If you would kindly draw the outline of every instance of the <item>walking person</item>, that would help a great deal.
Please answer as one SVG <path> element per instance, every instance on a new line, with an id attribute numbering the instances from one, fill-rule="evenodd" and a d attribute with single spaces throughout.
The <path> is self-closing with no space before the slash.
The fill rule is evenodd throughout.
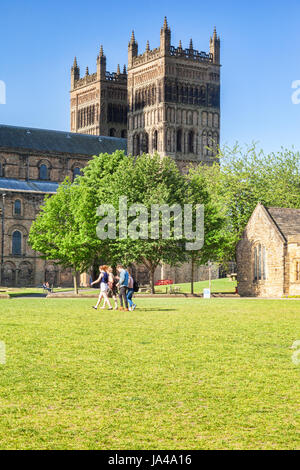
<path id="1" fill-rule="evenodd" d="M 134 279 L 133 279 L 131 270 L 128 270 L 129 275 L 128 280 L 128 281 L 127 300 L 129 305 L 129 311 L 133 311 L 136 307 L 136 305 L 133 301 L 132 298 L 135 291 L 134 288 Z"/>
<path id="2" fill-rule="evenodd" d="M 91 307 L 97 310 L 97 309 L 103 297 L 104 303 L 102 307 L 99 308 L 104 309 L 107 303 L 110 311 L 112 308 L 108 296 L 108 275 L 107 268 L 109 268 L 105 265 L 103 265 L 99 267 L 99 269 L 100 273 L 98 279 L 91 283 L 91 286 L 100 282 L 100 292 L 96 306 Z"/>
<path id="3" fill-rule="evenodd" d="M 118 284 L 119 288 L 120 310 L 124 310 L 124 306 L 122 305 L 125 305 L 125 310 L 128 311 L 128 302 L 126 294 L 127 292 L 128 283 L 128 279 L 129 275 L 127 270 L 121 265 L 117 265 L 117 271 L 119 274 L 119 280 Z"/>
<path id="4" fill-rule="evenodd" d="M 117 281 L 113 273 L 113 270 L 111 266 L 109 266 L 107 271 L 108 273 L 108 285 L 109 287 L 108 294 L 112 294 L 111 295 L 114 301 L 115 307 L 114 309 L 116 310 L 118 309 L 117 294 Z"/>

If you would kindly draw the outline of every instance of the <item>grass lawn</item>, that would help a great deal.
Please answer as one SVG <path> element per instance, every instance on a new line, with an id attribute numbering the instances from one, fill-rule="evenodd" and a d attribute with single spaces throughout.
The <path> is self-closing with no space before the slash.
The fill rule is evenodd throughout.
<path id="1" fill-rule="evenodd" d="M 295 300 L 252 300 L 175 298 L 138 299 L 139 308 L 132 312 L 95 311 L 91 309 L 92 300 L 86 299 L 19 299 L 0 300 L 0 340 L 6 343 L 7 363 L 0 366 L 0 449 L 279 449 L 300 449 L 300 409 L 300 366 L 293 365 L 291 345 L 300 338 L 300 302 Z"/>
<path id="2" fill-rule="evenodd" d="M 0 294 L 4 293 L 8 294 L 11 298 L 22 296 L 29 296 L 33 294 L 42 294 L 47 292 L 40 288 L 33 287 L 25 288 L 10 288 L 0 287 Z M 236 285 L 237 285 L 236 281 L 232 281 L 227 278 L 222 279 L 211 280 L 211 291 L 214 293 L 234 293 Z M 203 294 L 203 289 L 209 287 L 209 282 L 207 281 L 194 282 L 194 292 L 197 294 Z M 79 290 L 86 295 L 99 295 L 99 289 L 84 288 L 80 287 Z M 180 293 L 190 293 L 191 289 L 190 283 L 183 283 L 179 284 L 174 284 L 174 286 L 180 286 Z M 64 288 L 56 287 L 54 289 L 54 293 L 65 292 L 73 292 L 73 287 Z M 166 293 L 166 286 L 156 286 L 155 289 L 156 293 Z"/>
<path id="3" fill-rule="evenodd" d="M 237 281 L 232 281 L 228 278 L 223 278 L 219 279 L 211 280 L 211 293 L 234 293 L 237 285 Z M 194 294 L 202 294 L 204 288 L 209 288 L 209 280 L 205 281 L 194 282 Z M 191 293 L 191 283 L 182 283 L 180 284 L 173 284 L 180 287 L 180 292 L 185 293 Z M 166 286 L 155 286 L 155 291 L 158 293 L 163 292 L 161 293 L 166 293 Z"/>

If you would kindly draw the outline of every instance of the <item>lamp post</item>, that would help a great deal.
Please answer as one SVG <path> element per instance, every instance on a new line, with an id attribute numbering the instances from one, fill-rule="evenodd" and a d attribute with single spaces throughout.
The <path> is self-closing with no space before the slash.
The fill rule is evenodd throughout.
<path id="1" fill-rule="evenodd" d="M 1 226 L 1 257 L 0 276 L 0 285 L 2 285 L 3 268 L 4 260 L 4 231 L 5 211 L 5 199 L 6 195 L 4 192 L 2 195 L 2 206 L 1 217 L 2 221 Z"/>

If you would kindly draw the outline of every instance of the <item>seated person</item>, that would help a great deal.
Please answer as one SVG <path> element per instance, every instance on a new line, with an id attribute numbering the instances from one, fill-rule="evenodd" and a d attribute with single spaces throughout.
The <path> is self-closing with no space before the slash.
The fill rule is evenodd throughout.
<path id="1" fill-rule="evenodd" d="M 49 285 L 49 282 L 47 282 L 43 284 L 43 289 L 48 291 L 51 292 L 51 289 Z"/>

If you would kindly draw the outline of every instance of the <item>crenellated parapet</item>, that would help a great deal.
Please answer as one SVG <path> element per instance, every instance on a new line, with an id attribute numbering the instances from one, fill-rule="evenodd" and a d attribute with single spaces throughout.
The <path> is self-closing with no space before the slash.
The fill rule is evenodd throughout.
<path id="1" fill-rule="evenodd" d="M 189 48 L 183 49 L 180 46 L 176 48 L 172 45 L 170 48 L 170 55 L 176 57 L 185 59 L 193 61 L 204 62 L 213 62 L 213 56 L 211 53 L 207 53 L 203 51 L 199 51 L 192 48 Z"/>
<path id="2" fill-rule="evenodd" d="M 161 57 L 161 53 L 160 48 L 156 48 L 152 50 L 147 50 L 142 54 L 138 55 L 137 57 L 133 57 L 132 62 L 132 66 L 138 66 L 148 62 L 152 60 L 159 59 L 157 58 Z"/>
<path id="3" fill-rule="evenodd" d="M 94 74 L 90 74 L 83 76 L 85 77 L 79 78 L 74 80 L 74 88 L 78 88 L 80 87 L 89 85 L 97 81 L 97 73 L 92 73 Z"/>
<path id="4" fill-rule="evenodd" d="M 75 57 L 73 65 L 71 69 L 71 89 L 75 89 L 91 85 L 96 82 L 102 80 L 100 81 L 116 82 L 124 85 L 127 81 L 127 74 L 126 65 L 124 65 L 123 72 L 120 72 L 120 66 L 118 65 L 116 72 L 110 72 L 106 70 L 106 57 L 103 51 L 103 46 L 101 45 L 99 53 L 97 57 L 97 72 L 90 74 L 87 66 L 85 76 L 81 77 L 80 74 L 80 69 L 77 63 L 77 58 Z"/>
<path id="5" fill-rule="evenodd" d="M 149 41 L 147 41 L 145 53 L 138 54 L 138 45 L 133 31 L 128 47 L 128 65 L 129 69 L 143 65 L 160 58 L 167 57 L 173 57 L 177 59 L 183 59 L 195 63 L 200 62 L 200 63 L 220 65 L 220 38 L 217 34 L 215 28 L 213 35 L 210 39 L 210 51 L 208 52 L 197 50 L 193 48 L 193 42 L 191 38 L 188 48 L 183 49 L 181 41 L 179 41 L 179 46 L 177 47 L 171 45 L 171 30 L 168 25 L 166 17 L 165 17 L 163 25 L 160 32 L 160 45 L 158 48 L 150 49 Z"/>

